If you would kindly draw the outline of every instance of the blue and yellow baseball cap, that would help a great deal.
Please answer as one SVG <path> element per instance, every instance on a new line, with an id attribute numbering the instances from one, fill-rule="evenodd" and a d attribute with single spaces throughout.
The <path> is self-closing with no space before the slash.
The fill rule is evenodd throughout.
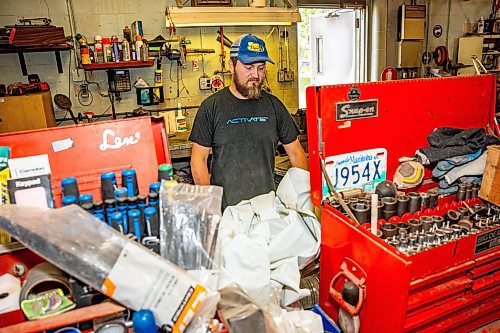
<path id="1" fill-rule="evenodd" d="M 230 48 L 230 57 L 235 57 L 243 63 L 248 64 L 258 62 L 269 62 L 273 64 L 275 63 L 269 58 L 265 43 L 263 40 L 251 34 L 246 34 L 237 38 L 233 43 Z"/>

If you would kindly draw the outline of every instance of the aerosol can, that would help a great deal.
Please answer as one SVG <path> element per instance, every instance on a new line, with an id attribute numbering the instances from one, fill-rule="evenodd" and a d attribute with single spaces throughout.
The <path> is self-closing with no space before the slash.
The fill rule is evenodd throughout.
<path id="1" fill-rule="evenodd" d="M 122 43 L 122 55 L 123 61 L 130 61 L 130 45 L 129 43 L 125 38 Z"/>

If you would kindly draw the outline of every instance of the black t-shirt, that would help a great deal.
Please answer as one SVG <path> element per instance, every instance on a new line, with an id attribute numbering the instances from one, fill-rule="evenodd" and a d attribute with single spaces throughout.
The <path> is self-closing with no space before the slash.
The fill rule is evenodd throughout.
<path id="1" fill-rule="evenodd" d="M 212 167 L 211 184 L 222 186 L 224 190 L 223 201 L 223 208 L 237 204 L 242 200 L 248 199 L 275 190 L 274 179 L 274 157 L 278 142 L 289 144 L 297 139 L 299 131 L 290 114 L 278 98 L 264 91 L 261 98 L 257 100 L 245 99 L 239 99 L 230 92 L 228 87 L 205 99 L 197 112 L 189 140 L 203 146 L 212 148 Z"/>

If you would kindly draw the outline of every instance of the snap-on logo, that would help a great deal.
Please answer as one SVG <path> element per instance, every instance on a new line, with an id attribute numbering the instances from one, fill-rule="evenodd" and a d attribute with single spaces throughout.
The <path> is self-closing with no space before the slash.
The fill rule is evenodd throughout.
<path id="1" fill-rule="evenodd" d="M 15 183 L 16 187 L 21 188 L 26 188 L 31 187 L 35 185 L 39 185 L 41 184 L 41 180 L 40 178 L 36 178 L 38 179 L 23 181 L 16 181 Z"/>
<path id="2" fill-rule="evenodd" d="M 122 138 L 116 135 L 114 131 L 110 129 L 106 129 L 103 133 L 102 138 L 102 142 L 99 147 L 102 152 L 108 149 L 118 149 L 125 146 L 137 144 L 141 138 L 140 132 L 137 132 L 133 135 Z"/>

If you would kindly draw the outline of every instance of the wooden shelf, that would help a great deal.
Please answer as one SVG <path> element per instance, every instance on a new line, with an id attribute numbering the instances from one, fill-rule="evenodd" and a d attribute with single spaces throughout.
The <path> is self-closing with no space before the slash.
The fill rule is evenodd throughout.
<path id="1" fill-rule="evenodd" d="M 87 71 L 97 70 L 120 69 L 131 68 L 152 67 L 154 64 L 154 60 L 150 60 L 146 62 L 140 61 L 127 61 L 113 62 L 95 63 L 84 65 L 82 65 L 82 68 Z"/>
<path id="2" fill-rule="evenodd" d="M 63 69 L 61 60 L 60 55 L 60 51 L 67 51 L 73 48 L 68 44 L 44 45 L 29 46 L 17 47 L 9 44 L 5 45 L 0 45 L 0 54 L 17 53 L 19 60 L 23 76 L 27 76 L 28 74 L 26 63 L 24 57 L 24 53 L 39 52 L 55 52 L 56 62 L 59 73 L 63 73 Z"/>
<path id="3" fill-rule="evenodd" d="M 482 33 L 484 34 L 476 33 L 467 33 L 466 36 L 479 36 L 484 38 L 485 39 L 493 39 L 500 38 L 500 33 Z"/>
<path id="4" fill-rule="evenodd" d="M 299 10 L 295 8 L 263 7 L 264 8 L 244 7 L 184 7 L 180 8 L 174 7 L 169 7 L 168 9 L 172 20 L 176 27 L 192 27 L 215 26 L 242 26 L 265 25 L 289 25 L 301 21 Z M 168 18 L 166 18 L 166 26 L 169 26 Z"/>

